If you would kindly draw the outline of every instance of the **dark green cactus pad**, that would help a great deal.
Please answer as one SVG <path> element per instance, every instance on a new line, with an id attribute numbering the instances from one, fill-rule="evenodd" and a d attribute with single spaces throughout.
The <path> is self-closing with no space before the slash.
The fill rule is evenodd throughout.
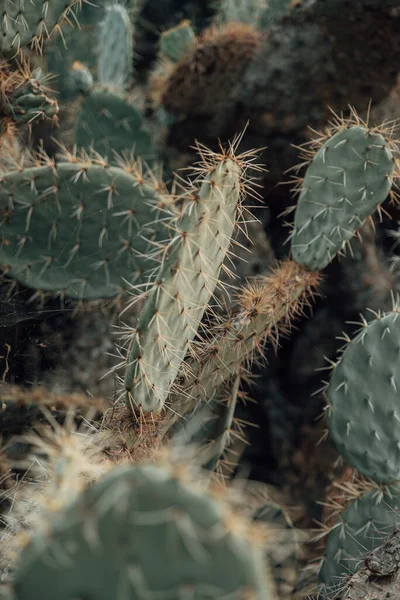
<path id="1" fill-rule="evenodd" d="M 32 45 L 33 48 L 40 48 L 44 40 L 48 38 L 66 23 L 76 23 L 82 0 L 28 0 L 3 0 L 0 9 L 0 52 L 7 53 L 17 53 L 21 46 Z"/>
<path id="2" fill-rule="evenodd" d="M 0 178 L 0 215 L 1 229 L 0 264 L 3 271 L 10 277 L 29 287 L 46 292 L 52 292 L 76 299 L 110 298 L 116 296 L 131 283 L 139 281 L 145 269 L 154 267 L 154 263 L 144 256 L 153 250 L 150 239 L 164 239 L 166 234 L 162 225 L 157 226 L 157 192 L 153 184 L 145 183 L 144 175 L 136 175 L 133 170 L 112 167 L 100 161 L 76 159 L 51 166 L 38 166 L 8 173 Z"/>
<path id="3" fill-rule="evenodd" d="M 115 153 L 120 154 L 134 152 L 136 156 L 141 158 L 147 162 L 151 162 L 155 155 L 151 137 L 148 131 L 142 114 L 137 108 L 128 102 L 124 96 L 116 94 L 110 90 L 100 88 L 84 98 L 79 109 L 76 126 L 76 143 L 79 148 L 93 147 L 95 151 L 112 161 L 115 157 Z"/>
<path id="4" fill-rule="evenodd" d="M 381 134 L 361 126 L 352 126 L 337 133 L 327 140 L 316 154 L 306 172 L 296 210 L 291 246 L 294 260 L 299 264 L 313 271 L 324 269 L 352 237 L 365 221 L 386 198 L 391 189 L 394 166 L 394 160 L 389 143 Z"/>
<path id="5" fill-rule="evenodd" d="M 347 508 L 342 512 L 336 524 L 332 529 L 328 536 L 323 563 L 319 573 L 319 580 L 323 584 L 322 597 L 336 598 L 338 590 L 343 588 L 344 579 L 347 575 L 355 573 L 366 555 L 371 551 L 379 547 L 400 523 L 400 487 L 397 485 L 389 488 L 385 493 L 377 489 L 371 491 L 351 502 Z"/>
<path id="6" fill-rule="evenodd" d="M 400 479 L 400 313 L 391 312 L 371 322 L 362 329 L 346 348 L 331 377 L 328 390 L 328 398 L 331 406 L 328 417 L 329 430 L 338 449 L 348 463 L 355 467 L 361 474 L 380 483 L 391 483 Z"/>
<path id="7" fill-rule="evenodd" d="M 267 600 L 273 597 L 267 585 L 261 557 L 257 548 L 247 540 L 245 535 L 230 533 L 225 528 L 223 507 L 204 492 L 184 484 L 165 470 L 155 466 L 131 466 L 117 468 L 89 488 L 76 502 L 46 523 L 43 533 L 37 533 L 22 554 L 14 585 L 15 600 L 84 600 L 108 600 L 120 598 L 127 600 L 159 599 L 178 600 L 214 600 L 252 598 L 256 600 Z"/>
<path id="8" fill-rule="evenodd" d="M 173 62 L 178 62 L 182 56 L 190 50 L 196 44 L 196 35 L 188 20 L 183 21 L 177 26 L 162 33 L 160 39 L 160 55 L 168 59 Z"/>
<path id="9" fill-rule="evenodd" d="M 23 124 L 30 123 L 37 119 L 52 119 L 57 115 L 58 111 L 57 101 L 49 96 L 49 92 L 41 83 L 42 76 L 40 72 L 34 72 L 31 79 L 27 79 L 23 84 L 17 87 L 13 94 L 9 96 L 3 110 L 17 124 Z"/>

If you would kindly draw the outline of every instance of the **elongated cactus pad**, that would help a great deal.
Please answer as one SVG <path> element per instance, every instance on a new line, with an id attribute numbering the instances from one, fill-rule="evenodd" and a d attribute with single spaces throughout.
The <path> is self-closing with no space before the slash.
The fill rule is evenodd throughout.
<path id="1" fill-rule="evenodd" d="M 233 158 L 224 158 L 203 175 L 201 189 L 195 189 L 185 197 L 182 213 L 177 220 L 173 236 L 165 251 L 160 270 L 155 276 L 156 283 L 149 293 L 132 340 L 125 379 L 128 405 L 139 407 L 144 411 L 161 410 L 187 350 L 189 343 L 195 336 L 205 310 L 214 291 L 235 225 L 240 192 L 241 168 Z"/>
<path id="2" fill-rule="evenodd" d="M 126 8 L 119 4 L 112 4 L 106 7 L 104 18 L 99 27 L 98 40 L 98 79 L 101 84 L 108 85 L 112 85 L 123 90 L 129 85 L 133 70 L 133 30 L 129 14 Z"/>
<path id="3" fill-rule="evenodd" d="M 344 578 L 348 575 L 356 572 L 360 562 L 369 552 L 379 547 L 388 535 L 392 533 L 396 525 L 400 525 L 400 489 L 397 485 L 389 488 L 387 492 L 383 494 L 381 490 L 375 489 L 356 499 L 343 511 L 328 536 L 323 563 L 319 573 L 319 579 L 326 589 L 324 597 L 334 598 L 339 589 L 342 589 Z"/>
<path id="4" fill-rule="evenodd" d="M 76 299 L 110 298 L 117 295 L 132 282 L 138 282 L 145 268 L 155 267 L 144 255 L 152 250 L 149 239 L 165 239 L 166 232 L 155 224 L 159 194 L 154 183 L 147 183 L 144 174 L 128 166 L 121 168 L 111 167 L 100 159 L 75 159 L 68 162 L 28 168 L 4 174 L 0 180 L 0 207 L 1 229 L 0 262 L 2 269 L 10 277 L 29 287 L 46 292 L 54 292 Z"/>
<path id="5" fill-rule="evenodd" d="M 77 15 L 83 0 L 3 0 L 0 9 L 0 52 L 7 53 L 17 53 L 21 46 L 31 45 L 34 49 L 41 48 L 43 41 L 55 33 L 66 23 L 77 24 Z"/>
<path id="6" fill-rule="evenodd" d="M 143 116 L 140 111 L 123 96 L 106 89 L 99 88 L 85 97 L 79 109 L 76 127 L 76 142 L 78 147 L 83 148 L 93 147 L 95 151 L 112 161 L 115 157 L 115 153 L 120 154 L 134 152 L 136 156 L 148 162 L 154 159 L 155 153 L 150 135 L 146 127 Z"/>
<path id="7" fill-rule="evenodd" d="M 107 600 L 119 598 L 126 600 L 160 599 L 181 600 L 189 597 L 194 600 L 224 600 L 229 598 L 240 600 L 267 600 L 273 597 L 265 579 L 262 561 L 257 545 L 249 541 L 243 531 L 239 534 L 226 530 L 224 507 L 205 493 L 176 479 L 168 471 L 155 466 L 129 466 L 116 469 L 88 489 L 71 507 L 54 517 L 43 532 L 36 535 L 22 553 L 14 587 L 16 600 L 69 600 L 73 598 L 89 600 Z"/>
<path id="8" fill-rule="evenodd" d="M 391 189 L 395 161 L 389 143 L 379 132 L 356 125 L 338 132 L 326 141 L 316 154 L 306 172 L 297 207 L 291 245 L 294 260 L 312 271 L 320 270 L 327 266 L 335 256 L 345 245 L 364 222 L 387 197 Z"/>
<path id="9" fill-rule="evenodd" d="M 391 483 L 400 479 L 400 313 L 391 312 L 367 324 L 347 346 L 334 370 L 329 384 L 328 393 L 330 408 L 328 419 L 329 430 L 338 449 L 348 463 L 355 467 L 362 474 L 380 483 Z"/>

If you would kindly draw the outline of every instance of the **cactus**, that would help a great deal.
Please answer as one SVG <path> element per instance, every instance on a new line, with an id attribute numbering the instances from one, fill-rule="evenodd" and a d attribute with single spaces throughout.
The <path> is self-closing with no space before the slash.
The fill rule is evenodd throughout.
<path id="1" fill-rule="evenodd" d="M 294 259 L 300 264 L 311 270 L 320 270 L 327 266 L 335 255 L 344 248 L 347 243 L 364 222 L 387 197 L 392 189 L 395 160 L 393 153 L 395 146 L 378 130 L 374 130 L 358 124 L 338 131 L 326 140 L 315 155 L 300 185 L 300 194 L 296 211 L 294 227 L 291 239 L 291 246 Z"/>
<path id="2" fill-rule="evenodd" d="M 37 533 L 22 553 L 14 584 L 16 600 L 46 600 L 51 598 L 94 597 L 98 600 L 115 598 L 122 593 L 126 599 L 137 600 L 145 595 L 151 597 L 181 598 L 188 594 L 197 599 L 245 598 L 250 597 L 260 600 L 272 599 L 272 592 L 266 580 L 260 551 L 242 528 L 241 534 L 227 528 L 227 516 L 222 505 L 196 486 L 186 484 L 167 469 L 149 465 L 116 468 L 93 485 L 72 504 L 54 517 L 42 532 Z"/>
<path id="3" fill-rule="evenodd" d="M 76 123 L 76 143 L 79 148 L 92 148 L 101 155 L 107 157 L 111 162 L 116 162 L 116 155 L 122 155 L 134 151 L 135 155 L 150 163 L 155 157 L 155 152 L 150 134 L 141 112 L 122 95 L 103 88 L 95 88 L 89 94 L 85 96 L 80 106 Z"/>
<path id="4" fill-rule="evenodd" d="M 101 85 L 113 85 L 123 91 L 129 84 L 132 76 L 133 66 L 133 34 L 131 22 L 129 14 L 126 8 L 119 4 L 112 4 L 106 7 L 104 18 L 99 27 L 98 40 L 99 55 L 98 62 L 98 79 Z"/>
<path id="5" fill-rule="evenodd" d="M 166 58 L 175 63 L 183 56 L 194 47 L 196 36 L 188 20 L 181 22 L 179 25 L 162 33 L 160 41 L 160 52 L 161 56 Z"/>
<path id="6" fill-rule="evenodd" d="M 165 238 L 163 227 L 152 224 L 157 213 L 157 203 L 163 203 L 159 185 L 144 175 L 138 163 L 121 163 L 121 167 L 110 167 L 105 160 L 94 155 L 78 158 L 70 155 L 64 162 L 54 163 L 44 157 L 45 164 L 34 165 L 4 174 L 1 179 L 0 200 L 2 219 L 2 242 L 0 250 L 0 260 L 7 275 L 25 285 L 44 292 L 50 292 L 76 299 L 110 298 L 116 296 L 134 282 L 138 282 L 146 269 L 154 266 L 148 255 L 155 240 Z"/>
<path id="7" fill-rule="evenodd" d="M 400 426 L 400 414 L 398 408 L 398 395 L 400 387 L 399 357 L 400 349 L 400 322 L 398 310 L 378 316 L 371 322 L 363 321 L 361 330 L 347 346 L 335 367 L 328 388 L 329 411 L 328 416 L 328 426 L 333 439 L 339 451 L 350 465 L 354 466 L 363 475 L 379 483 L 391 484 L 400 479 L 400 450 L 399 446 Z"/>
<path id="8" fill-rule="evenodd" d="M 319 581 L 324 584 L 322 590 L 324 597 L 334 597 L 343 584 L 343 579 L 350 574 L 355 573 L 362 558 L 369 552 L 379 547 L 387 536 L 392 532 L 394 527 L 400 523 L 399 511 L 400 507 L 400 489 L 398 485 L 394 485 L 384 491 L 377 488 L 355 498 L 340 515 L 337 522 L 328 536 L 324 559 L 319 574 Z"/>
<path id="9" fill-rule="evenodd" d="M 182 197 L 183 206 L 172 231 L 172 236 L 163 253 L 161 265 L 154 278 L 155 282 L 147 298 L 132 339 L 125 377 L 125 388 L 129 405 L 147 411 L 161 410 L 191 341 L 195 336 L 204 312 L 213 293 L 234 231 L 240 197 L 241 179 L 243 166 L 232 152 L 218 156 L 205 156 L 205 162 L 200 168 L 201 187 L 197 190 L 196 186 Z"/>
<path id="10" fill-rule="evenodd" d="M 333 366 L 333 372 L 327 387 L 328 405 L 328 425 L 332 438 L 343 457 L 362 474 L 380 486 L 366 493 L 361 489 L 340 515 L 328 536 L 324 559 L 319 578 L 328 587 L 341 582 L 342 577 L 357 570 L 357 561 L 364 552 L 376 549 L 390 532 L 393 525 L 399 523 L 400 493 L 398 486 L 400 467 L 400 457 L 398 443 L 398 377 L 397 368 L 400 345 L 399 313 L 396 304 L 392 312 L 377 315 L 370 323 L 363 319 L 361 330 L 345 347 L 338 361 Z"/>
<path id="11" fill-rule="evenodd" d="M 79 10 L 83 0 L 54 0 L 50 3 L 39 0 L 32 0 L 28 3 L 21 0 L 4 0 L 0 25 L 0 52 L 17 54 L 22 46 L 31 46 L 35 49 L 41 49 L 44 41 L 60 30 L 65 23 L 76 23 Z"/>

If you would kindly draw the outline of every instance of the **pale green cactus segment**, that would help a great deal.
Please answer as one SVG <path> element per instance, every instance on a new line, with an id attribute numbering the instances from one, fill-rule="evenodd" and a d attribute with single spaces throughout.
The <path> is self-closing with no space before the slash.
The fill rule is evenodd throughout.
<path id="1" fill-rule="evenodd" d="M 299 264 L 313 271 L 324 269 L 352 237 L 364 222 L 387 197 L 391 189 L 395 161 L 388 141 L 379 132 L 356 125 L 338 132 L 326 141 L 316 154 L 306 172 L 296 210 L 291 245 L 294 260 Z"/>
<path id="2" fill-rule="evenodd" d="M 16 124 L 22 124 L 31 123 L 37 119 L 52 119 L 57 115 L 58 111 L 57 101 L 49 96 L 49 92 L 41 84 L 42 74 L 38 71 L 32 73 L 32 78 L 27 80 L 21 85 L 7 98 L 7 102 L 4 107 L 5 113 L 12 118 Z"/>
<path id="3" fill-rule="evenodd" d="M 98 88 L 84 98 L 78 112 L 76 127 L 76 143 L 79 148 L 92 148 L 103 156 L 107 156 L 110 161 L 115 160 L 115 156 L 133 153 L 147 162 L 151 162 L 155 157 L 155 151 L 152 143 L 152 139 L 145 122 L 142 113 L 123 96 L 106 89 Z"/>
<path id="4" fill-rule="evenodd" d="M 0 24 L 0 52 L 16 54 L 22 46 L 31 46 L 35 49 L 40 49 L 44 41 L 59 31 L 62 26 L 66 24 L 76 25 L 78 21 L 78 16 L 81 5 L 87 0 L 39 0 L 3 0 L 0 11 L 1 15 Z"/>
<path id="5" fill-rule="evenodd" d="M 206 308 L 217 284 L 221 268 L 230 244 L 236 221 L 236 214 L 240 197 L 241 168 L 233 158 L 224 158 L 202 176 L 200 189 L 191 190 L 187 195 L 181 214 L 176 221 L 176 228 L 172 233 L 172 238 L 165 251 L 161 266 L 155 277 L 156 283 L 149 292 L 135 332 L 132 339 L 125 379 L 126 399 L 127 404 L 147 412 L 161 410 L 191 341 L 195 336 Z"/>
<path id="6" fill-rule="evenodd" d="M 166 57 L 173 62 L 178 62 L 182 56 L 186 54 L 189 50 L 193 48 L 196 42 L 196 35 L 188 20 L 185 20 L 175 27 L 162 33 L 160 39 L 160 53 L 162 57 Z"/>
<path id="7" fill-rule="evenodd" d="M 334 598 L 339 590 L 341 590 L 346 576 L 357 571 L 359 564 L 369 552 L 381 546 L 387 536 L 391 534 L 396 525 L 400 525 L 400 489 L 397 485 L 389 487 L 384 494 L 381 489 L 374 489 L 352 501 L 342 513 L 328 535 L 323 562 L 319 574 L 319 581 L 323 584 L 322 597 Z"/>
<path id="8" fill-rule="evenodd" d="M 154 263 L 145 258 L 153 248 L 149 240 L 165 239 L 166 233 L 162 225 L 156 223 L 158 194 L 154 186 L 147 182 L 142 173 L 129 172 L 129 168 L 111 167 L 101 161 L 75 159 L 71 162 L 61 162 L 55 165 L 33 167 L 8 173 L 0 177 L 0 218 L 1 226 L 0 265 L 7 276 L 28 287 L 45 292 L 52 292 L 75 299 L 111 298 L 116 296 L 131 283 L 137 283 L 146 269 L 154 268 Z"/>
<path id="9" fill-rule="evenodd" d="M 111 85 L 122 90 L 126 89 L 130 84 L 133 72 L 133 28 L 131 22 L 129 13 L 125 7 L 119 4 L 112 4 L 106 7 L 103 21 L 99 24 L 98 39 L 98 80 L 103 85 Z"/>
<path id="10" fill-rule="evenodd" d="M 400 313 L 392 312 L 379 317 L 366 325 L 347 346 L 333 372 L 328 386 L 328 397 L 330 404 L 328 419 L 329 430 L 338 449 L 348 463 L 355 467 L 361 474 L 380 483 L 390 483 L 400 480 L 400 407 L 399 403 L 400 381 Z"/>
<path id="11" fill-rule="evenodd" d="M 258 600 L 272 600 L 273 595 L 264 572 L 260 548 L 249 540 L 246 534 L 228 531 L 225 524 L 226 508 L 193 483 L 187 484 L 172 476 L 169 470 L 151 465 L 116 468 L 90 487 L 69 507 L 56 515 L 33 537 L 22 553 L 14 584 L 15 600 L 69 600 L 73 598 L 89 600 L 109 600 L 114 597 L 129 600 L 155 599 L 178 600 L 189 597 L 194 600 L 213 600 L 251 598 Z"/>

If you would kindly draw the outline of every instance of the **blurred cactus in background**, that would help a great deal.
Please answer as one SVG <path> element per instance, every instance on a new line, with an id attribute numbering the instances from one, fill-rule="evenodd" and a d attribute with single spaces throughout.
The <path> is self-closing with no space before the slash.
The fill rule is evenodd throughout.
<path id="1" fill-rule="evenodd" d="M 391 594 L 399 561 L 386 559 L 396 544 L 399 515 L 399 277 L 398 273 L 399 83 L 400 0 L 183 0 L 99 0 L 2 0 L 0 28 L 0 325 L 4 335 L 0 343 L 0 597 L 6 600 L 46 599 L 205 600 L 368 599 L 381 592 L 380 578 L 391 575 Z M 332 371 L 329 382 L 320 379 L 327 360 Z"/>

